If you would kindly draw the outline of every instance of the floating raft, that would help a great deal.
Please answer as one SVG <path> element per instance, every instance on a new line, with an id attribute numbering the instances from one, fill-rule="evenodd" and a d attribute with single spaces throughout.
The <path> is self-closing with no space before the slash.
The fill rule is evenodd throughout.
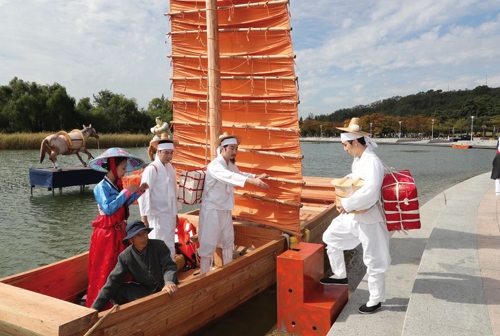
<path id="1" fill-rule="evenodd" d="M 86 185 L 96 184 L 102 180 L 106 173 L 97 171 L 87 167 L 70 167 L 62 169 L 48 168 L 45 169 L 29 168 L 29 174 L 31 190 L 31 196 L 33 193 L 33 187 L 37 186 L 46 187 L 51 190 L 54 196 L 54 189 L 59 188 L 61 192 L 63 187 L 76 186 L 80 186 L 80 191 L 83 192 Z"/>

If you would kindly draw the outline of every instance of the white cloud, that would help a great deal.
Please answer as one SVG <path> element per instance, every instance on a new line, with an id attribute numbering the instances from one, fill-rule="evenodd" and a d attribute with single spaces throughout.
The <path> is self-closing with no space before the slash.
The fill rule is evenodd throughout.
<path id="1" fill-rule="evenodd" d="M 496 0 L 361 0 L 357 1 L 337 0 L 315 0 L 313 6 L 310 1 L 292 0 L 290 5 L 293 29 L 292 34 L 297 60 L 301 103 L 300 112 L 301 116 L 327 114 L 336 110 L 398 95 L 402 96 L 431 89 L 458 90 L 485 84 L 487 74 L 490 87 L 500 87 L 500 2 Z M 136 98 L 140 107 L 146 107 L 150 100 L 163 94 L 170 98 L 170 61 L 167 57 L 170 48 L 165 35 L 170 27 L 168 19 L 162 15 L 168 11 L 169 1 L 124 0 L 117 2 L 98 0 L 69 1 L 65 0 L 0 0 L 0 85 L 6 85 L 14 76 L 41 84 L 61 83 L 74 98 L 90 97 L 103 89 Z"/>
<path id="2" fill-rule="evenodd" d="M 339 6 L 340 10 L 346 9 L 344 13 L 331 15 L 343 17 L 342 22 L 349 20 L 349 24 L 331 25 L 310 33 L 323 36 L 318 44 L 299 48 L 295 42 L 299 79 L 308 78 L 305 82 L 301 82 L 301 108 L 315 115 L 331 113 L 337 109 L 363 104 L 397 95 L 401 96 L 431 89 L 445 89 L 459 90 L 485 84 L 485 74 L 490 73 L 489 86 L 498 86 L 500 51 L 496 46 L 500 43 L 500 3 L 492 1 L 433 1 L 425 0 L 417 2 L 388 1 L 363 1 L 364 9 L 357 6 L 351 9 Z M 301 20 L 321 21 L 319 16 L 330 9 L 324 7 L 309 15 L 318 17 L 301 17 L 293 24 L 301 27 Z M 332 94 L 344 98 L 332 100 Z M 331 101 L 337 101 L 340 105 L 332 106 Z M 316 86 L 321 82 L 321 89 Z"/>
<path id="3" fill-rule="evenodd" d="M 165 43 L 165 33 L 169 30 L 168 19 L 162 15 L 168 11 L 168 2 L 160 1 L 121 1 L 117 2 L 97 1 L 68 1 L 62 0 L 32 1 L 5 1 L 0 4 L 0 13 L 7 13 L 0 22 L 0 30 L 4 32 L 0 46 L 0 82 L 3 86 L 15 76 L 27 81 L 34 81 L 40 84 L 50 84 L 57 82 L 66 87 L 70 95 L 80 98 L 91 96 L 104 88 L 129 97 L 135 97 L 141 107 L 146 107 L 150 99 L 169 93 L 169 74 L 168 47 Z"/>

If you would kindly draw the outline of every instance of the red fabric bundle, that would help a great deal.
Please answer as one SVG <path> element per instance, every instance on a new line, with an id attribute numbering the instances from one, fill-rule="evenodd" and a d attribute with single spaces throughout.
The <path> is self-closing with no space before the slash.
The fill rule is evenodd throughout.
<path id="1" fill-rule="evenodd" d="M 176 250 L 176 254 L 182 254 L 186 260 L 187 266 L 191 268 L 196 268 L 198 263 L 197 247 L 198 248 L 200 243 L 191 241 L 191 237 L 196 234 L 196 228 L 187 218 L 179 217 L 178 223 L 176 227 L 175 233 L 177 237 Z"/>
<path id="2" fill-rule="evenodd" d="M 409 170 L 387 172 L 382 183 L 382 195 L 383 207 L 389 231 L 402 230 L 419 229 L 421 226 L 419 210 L 419 205 L 416 186 L 413 178 Z"/>

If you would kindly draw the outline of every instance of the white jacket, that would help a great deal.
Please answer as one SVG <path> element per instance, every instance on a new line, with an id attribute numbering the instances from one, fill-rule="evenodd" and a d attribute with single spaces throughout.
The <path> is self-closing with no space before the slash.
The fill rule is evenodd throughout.
<path id="1" fill-rule="evenodd" d="M 139 199 L 140 212 L 141 216 L 162 216 L 160 215 L 176 216 L 180 207 L 177 202 L 177 192 L 176 171 L 170 163 L 164 165 L 157 156 L 155 160 L 149 165 L 145 169 L 142 175 L 141 183 L 148 183 L 149 187 Z"/>
<path id="2" fill-rule="evenodd" d="M 383 180 L 385 173 L 385 169 L 383 163 L 371 149 L 367 147 L 361 156 L 355 158 L 352 164 L 352 173 L 348 176 L 352 178 L 359 178 L 363 179 L 365 183 L 363 187 L 354 192 L 350 197 L 341 199 L 343 208 L 348 212 L 355 210 L 364 210 L 368 209 L 367 212 L 359 214 L 349 214 L 346 216 L 352 216 L 352 219 L 360 223 L 366 224 L 382 222 L 385 220 L 382 214 L 379 201 L 381 197 L 381 189 Z"/>
<path id="3" fill-rule="evenodd" d="M 231 163 L 227 164 L 224 158 L 219 154 L 207 167 L 204 188 L 202 196 L 202 207 L 207 209 L 228 210 L 233 210 L 235 202 L 234 199 L 234 186 L 243 187 L 248 177 L 255 177 L 255 174 L 242 173 L 235 164 Z"/>

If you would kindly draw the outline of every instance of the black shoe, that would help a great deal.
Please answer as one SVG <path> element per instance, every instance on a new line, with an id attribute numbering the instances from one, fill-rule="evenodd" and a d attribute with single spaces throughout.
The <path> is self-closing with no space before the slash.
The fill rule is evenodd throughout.
<path id="1" fill-rule="evenodd" d="M 380 310 L 381 306 L 381 305 L 380 301 L 377 305 L 368 307 L 367 306 L 366 304 L 362 305 L 358 310 L 359 313 L 362 314 L 370 314 L 374 313 L 379 310 Z"/>
<path id="2" fill-rule="evenodd" d="M 348 285 L 348 279 L 346 278 L 339 279 L 331 278 L 324 278 L 320 280 L 320 283 L 324 285 Z"/>

